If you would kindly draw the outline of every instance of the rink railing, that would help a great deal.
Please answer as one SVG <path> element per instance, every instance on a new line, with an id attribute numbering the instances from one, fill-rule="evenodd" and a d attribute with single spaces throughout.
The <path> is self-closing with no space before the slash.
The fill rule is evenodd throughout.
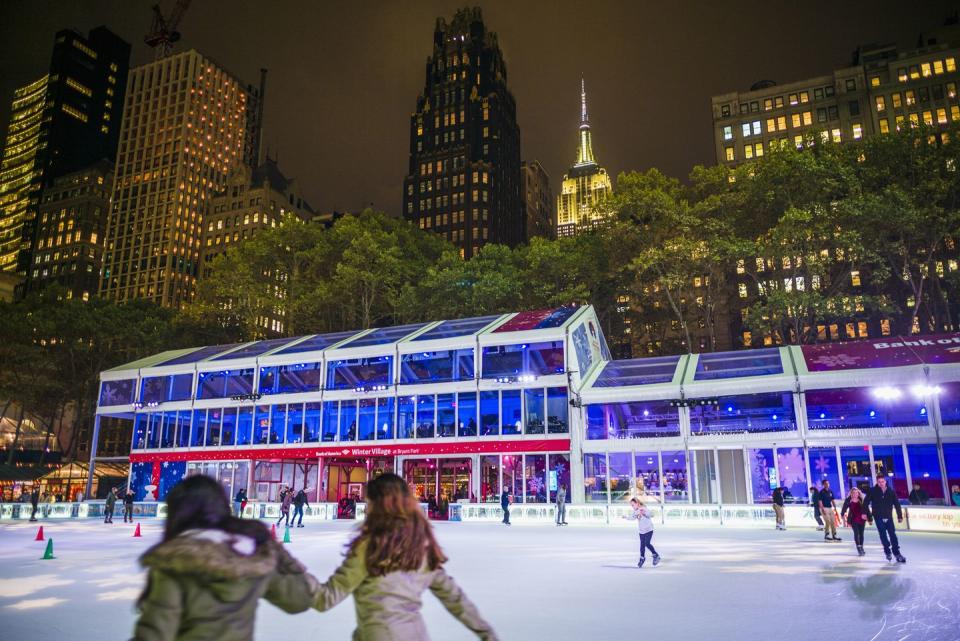
<path id="1" fill-rule="evenodd" d="M 712 526 L 752 528 L 772 528 L 775 522 L 775 515 L 771 505 L 675 504 L 647 504 L 655 523 L 672 526 Z M 915 531 L 960 533 L 960 508 L 927 506 L 904 506 L 904 528 Z M 623 527 L 636 526 L 628 517 L 633 513 L 628 504 L 605 505 L 588 503 L 566 505 L 566 520 L 571 525 L 606 525 Z M 37 518 L 43 520 L 105 518 L 104 501 L 87 501 L 79 503 L 45 503 L 38 506 Z M 503 518 L 503 512 L 498 503 L 458 503 L 449 505 L 448 520 L 454 522 L 500 522 Z M 513 504 L 510 508 L 510 523 L 556 523 L 556 509 L 553 504 Z M 786 527 L 816 527 L 812 508 L 804 505 L 788 505 L 784 507 Z M 304 507 L 304 522 L 338 520 L 338 505 L 334 503 L 318 503 Z M 243 517 L 277 521 L 280 515 L 280 503 L 248 502 Z M 29 520 L 32 508 L 29 503 L 0 503 L 0 520 Z M 135 518 L 166 518 L 166 503 L 136 502 L 133 511 Z M 364 519 L 365 503 L 357 502 L 353 520 Z M 118 503 L 114 511 L 115 519 L 122 519 L 123 505 Z M 426 513 L 428 505 L 420 504 Z"/>

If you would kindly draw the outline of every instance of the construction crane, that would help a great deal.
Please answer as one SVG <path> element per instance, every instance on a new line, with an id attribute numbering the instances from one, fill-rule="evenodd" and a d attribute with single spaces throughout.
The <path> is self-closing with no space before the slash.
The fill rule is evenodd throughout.
<path id="1" fill-rule="evenodd" d="M 191 0 L 177 0 L 176 4 L 169 17 L 164 18 L 159 4 L 153 6 L 153 19 L 150 33 L 145 36 L 144 40 L 146 44 L 154 49 L 156 59 L 160 59 L 170 55 L 174 43 L 180 39 L 181 35 L 177 30 L 178 25 L 189 5 Z"/>

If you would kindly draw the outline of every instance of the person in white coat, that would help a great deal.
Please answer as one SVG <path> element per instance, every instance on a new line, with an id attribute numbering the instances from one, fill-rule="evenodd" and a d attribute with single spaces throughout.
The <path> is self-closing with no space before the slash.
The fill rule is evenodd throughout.
<path id="1" fill-rule="evenodd" d="M 654 528 L 649 511 L 643 503 L 637 498 L 633 498 L 630 502 L 633 509 L 633 515 L 624 518 L 638 521 L 638 527 L 640 542 L 640 558 L 637 567 L 642 568 L 646 560 L 645 555 L 646 550 L 649 549 L 653 556 L 653 565 L 656 566 L 660 563 L 660 556 L 651 544 Z"/>

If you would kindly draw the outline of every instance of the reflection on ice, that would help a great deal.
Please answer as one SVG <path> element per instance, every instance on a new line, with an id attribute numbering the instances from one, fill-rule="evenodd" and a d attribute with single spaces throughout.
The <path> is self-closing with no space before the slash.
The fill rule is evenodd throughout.
<path id="1" fill-rule="evenodd" d="M 47 574 L 30 577 L 5 579 L 7 578 L 0 578 L 0 598 L 12 598 L 25 596 L 47 588 L 52 587 L 68 585 L 74 582 L 72 579 L 65 579 L 52 574 Z"/>

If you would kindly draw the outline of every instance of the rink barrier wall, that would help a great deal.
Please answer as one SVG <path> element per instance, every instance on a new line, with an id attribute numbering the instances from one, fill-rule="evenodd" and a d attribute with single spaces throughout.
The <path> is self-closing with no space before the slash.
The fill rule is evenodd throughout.
<path id="1" fill-rule="evenodd" d="M 647 505 L 654 523 L 676 527 L 717 526 L 739 528 L 771 528 L 776 521 L 772 505 L 667 504 Z M 905 519 L 901 528 L 913 531 L 930 532 L 960 533 L 960 507 L 903 506 Z M 570 524 L 636 527 L 629 505 L 587 504 L 566 505 L 566 520 Z M 38 506 L 37 519 L 47 521 L 94 518 L 103 519 L 105 513 L 103 500 L 77 503 L 45 503 Z M 501 522 L 503 517 L 501 506 L 493 503 L 459 503 L 449 505 L 448 520 L 454 522 Z M 513 504 L 510 509 L 511 523 L 555 523 L 557 509 L 551 504 Z M 816 527 L 811 507 L 803 505 L 785 505 L 786 527 Z M 337 503 L 317 503 L 304 507 L 304 522 L 338 520 Z M 280 515 L 280 504 L 269 502 L 248 502 L 243 517 L 276 521 Z M 0 503 L 0 521 L 29 520 L 32 508 L 29 503 Z M 136 502 L 133 511 L 136 519 L 166 517 L 166 503 Z M 365 503 L 357 502 L 354 520 L 362 520 L 365 516 Z M 116 518 L 122 518 L 123 508 L 119 502 L 113 513 Z M 423 502 L 421 507 L 426 515 L 429 507 Z"/>

